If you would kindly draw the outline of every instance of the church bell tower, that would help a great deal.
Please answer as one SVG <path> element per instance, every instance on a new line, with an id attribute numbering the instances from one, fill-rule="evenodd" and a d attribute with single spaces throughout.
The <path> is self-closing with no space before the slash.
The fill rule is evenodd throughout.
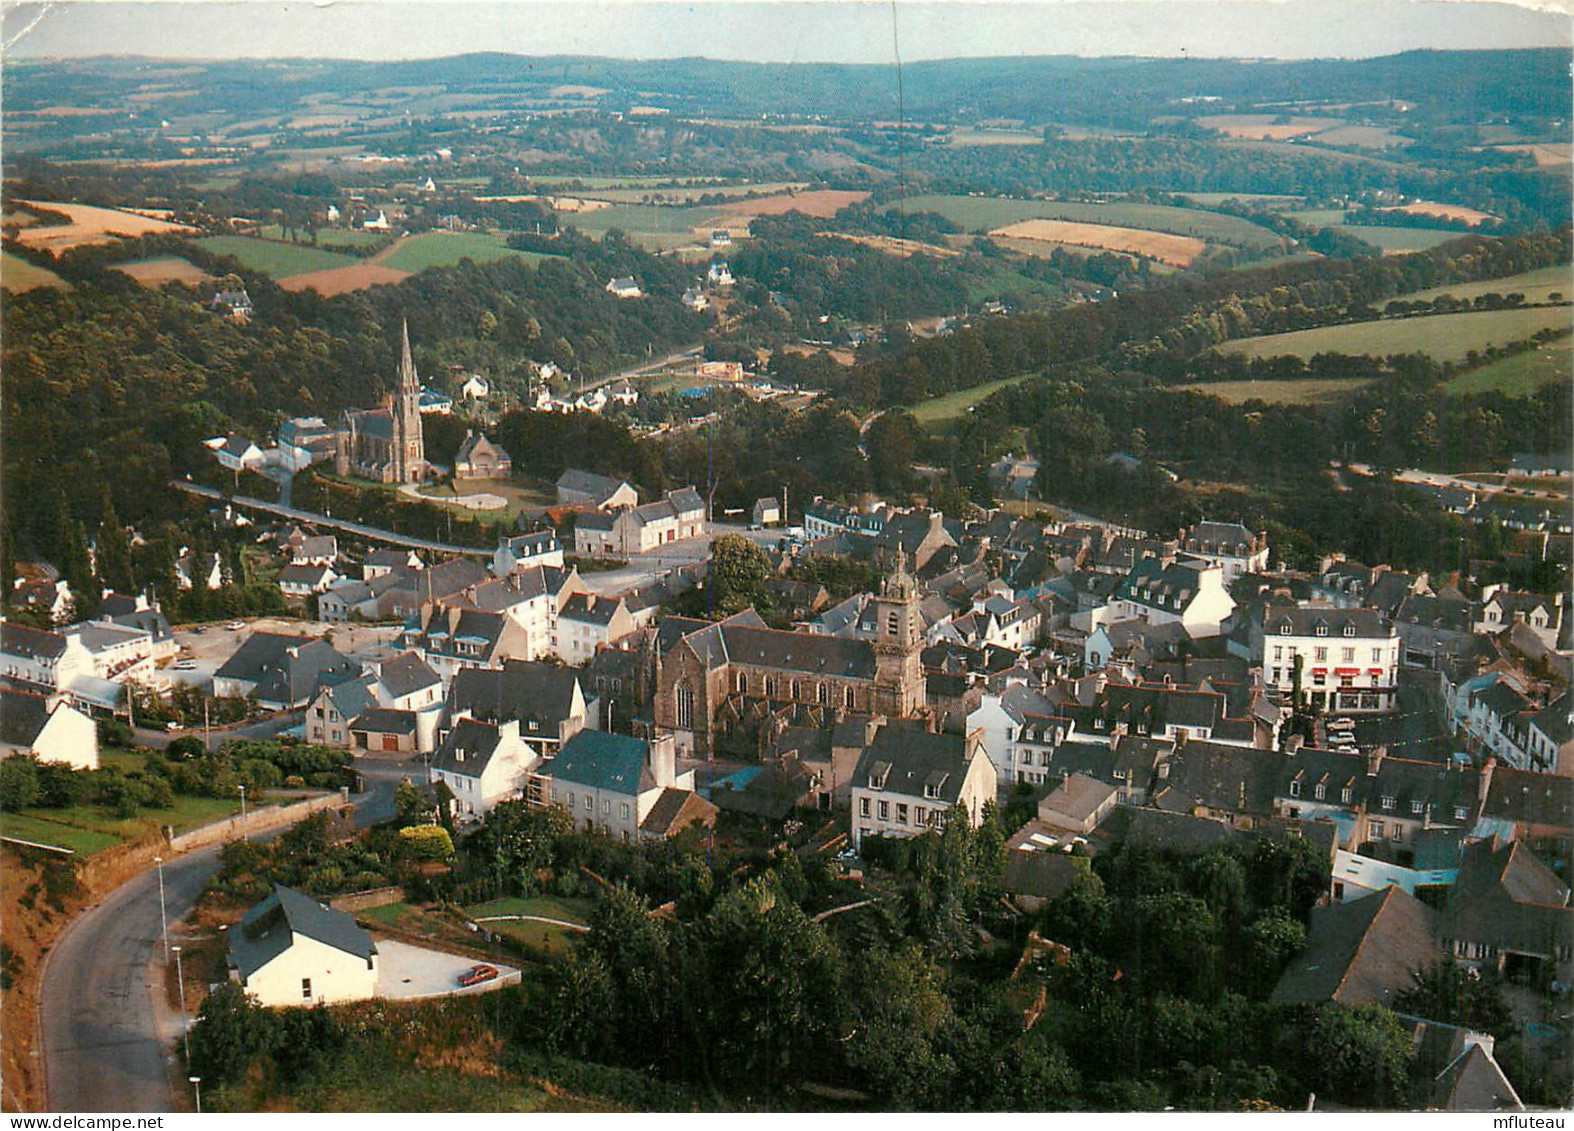
<path id="1" fill-rule="evenodd" d="M 876 656 L 875 710 L 892 718 L 913 717 L 921 713 L 926 701 L 925 683 L 921 660 L 924 638 L 918 582 L 908 573 L 906 553 L 899 550 L 895 570 L 883 580 L 881 592 L 869 602 L 875 614 L 876 632 L 873 645 Z"/>

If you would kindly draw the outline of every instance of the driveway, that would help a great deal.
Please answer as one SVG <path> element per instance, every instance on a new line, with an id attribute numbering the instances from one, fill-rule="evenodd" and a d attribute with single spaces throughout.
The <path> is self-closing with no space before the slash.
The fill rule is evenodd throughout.
<path id="1" fill-rule="evenodd" d="M 402 1000 L 454 995 L 483 993 L 520 980 L 521 970 L 495 962 L 488 963 L 499 971 L 499 977 L 473 987 L 460 987 L 458 977 L 479 963 L 476 959 L 421 947 L 393 939 L 378 938 L 376 942 L 379 961 L 378 996 L 389 1000 Z"/>

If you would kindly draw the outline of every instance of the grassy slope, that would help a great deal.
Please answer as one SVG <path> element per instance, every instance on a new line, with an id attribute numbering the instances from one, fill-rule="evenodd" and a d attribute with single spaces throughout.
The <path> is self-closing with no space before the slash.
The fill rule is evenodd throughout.
<path id="1" fill-rule="evenodd" d="M 1543 385 L 1554 382 L 1567 383 L 1574 379 L 1574 355 L 1571 351 L 1574 341 L 1568 336 L 1525 353 L 1497 361 L 1452 378 L 1443 386 L 1448 393 L 1458 395 L 1490 391 L 1496 391 L 1511 396 L 1531 395 Z"/>
<path id="2" fill-rule="evenodd" d="M 1280 247 L 1280 237 L 1256 224 L 1234 217 L 1197 210 L 1145 204 L 1100 204 L 1048 201 L 1028 201 L 966 196 L 926 195 L 905 201 L 907 212 L 933 211 L 972 231 L 985 231 L 1031 218 L 1056 219 L 1130 227 L 1190 236 L 1248 248 Z"/>
<path id="3" fill-rule="evenodd" d="M 1218 348 L 1223 352 L 1241 354 L 1253 358 L 1293 355 L 1308 359 L 1319 353 L 1382 356 L 1419 351 L 1440 360 L 1463 360 L 1469 351 L 1527 339 L 1540 328 L 1568 328 L 1571 313 L 1567 307 L 1448 314 L 1334 326 L 1228 342 Z"/>
<path id="4" fill-rule="evenodd" d="M 1574 295 L 1574 277 L 1570 265 L 1564 264 L 1510 276 L 1467 283 L 1457 283 L 1400 296 L 1403 301 L 1427 301 L 1445 295 L 1460 299 L 1472 299 L 1478 296 L 1492 293 L 1503 294 L 1522 293 L 1528 302 L 1546 302 L 1552 292 L 1561 293 L 1567 299 Z"/>
<path id="5" fill-rule="evenodd" d="M 1299 380 L 1271 381 L 1243 381 L 1187 384 L 1175 387 L 1176 391 L 1193 392 L 1216 397 L 1230 404 L 1243 404 L 1252 400 L 1259 400 L 1269 404 L 1305 405 L 1326 401 L 1345 393 L 1352 392 L 1368 384 L 1366 380 L 1308 379 Z"/>
<path id="6" fill-rule="evenodd" d="M 926 429 L 937 430 L 959 418 L 972 406 L 981 402 L 1002 388 L 1032 379 L 1036 374 L 1026 374 L 993 381 L 930 399 L 911 406 L 908 410 L 919 424 Z"/>
<path id="7" fill-rule="evenodd" d="M 1461 238 L 1469 233 L 1437 229 L 1335 224 L 1333 229 L 1362 240 L 1379 248 L 1385 252 L 1405 252 L 1426 250 L 1448 241 Z"/>
<path id="8" fill-rule="evenodd" d="M 214 236 L 200 239 L 196 243 L 213 254 L 233 256 L 245 267 L 279 278 L 359 264 L 361 259 L 310 246 L 279 243 L 241 236 Z"/>
<path id="9" fill-rule="evenodd" d="M 502 236 L 486 233 L 461 233 L 429 232 L 409 238 L 383 260 L 382 265 L 395 269 L 415 273 L 436 266 L 452 266 L 467 258 L 479 263 L 512 256 L 522 258 L 533 263 L 549 257 L 542 254 L 508 248 Z"/>
<path id="10" fill-rule="evenodd" d="M 13 293 L 19 293 L 38 288 L 47 287 L 70 290 L 70 284 L 48 269 L 37 266 L 9 252 L 0 252 L 0 287 Z"/>

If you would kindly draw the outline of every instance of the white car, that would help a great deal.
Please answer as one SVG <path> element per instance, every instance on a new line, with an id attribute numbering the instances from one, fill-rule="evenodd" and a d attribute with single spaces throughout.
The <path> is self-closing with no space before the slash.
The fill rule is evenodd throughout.
<path id="1" fill-rule="evenodd" d="M 239 631 L 246 629 L 246 623 L 242 621 L 233 621 L 225 625 L 226 630 Z"/>
<path id="2" fill-rule="evenodd" d="M 172 670 L 181 671 L 192 671 L 197 669 L 197 663 L 194 659 L 184 658 L 176 661 L 171 665 Z"/>

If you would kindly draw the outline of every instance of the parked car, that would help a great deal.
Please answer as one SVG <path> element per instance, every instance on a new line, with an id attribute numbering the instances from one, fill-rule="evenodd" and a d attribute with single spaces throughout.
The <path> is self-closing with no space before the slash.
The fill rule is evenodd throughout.
<path id="1" fill-rule="evenodd" d="M 463 972 L 458 979 L 459 986 L 468 987 L 485 983 L 498 977 L 499 973 L 495 967 L 488 964 L 479 964 Z"/>
<path id="2" fill-rule="evenodd" d="M 196 660 L 191 658 L 182 658 L 176 660 L 171 666 L 173 670 L 180 671 L 191 671 L 196 669 L 198 665 Z"/>
<path id="3" fill-rule="evenodd" d="M 232 621 L 225 625 L 226 629 L 234 631 L 244 630 L 246 626 L 244 621 Z"/>

